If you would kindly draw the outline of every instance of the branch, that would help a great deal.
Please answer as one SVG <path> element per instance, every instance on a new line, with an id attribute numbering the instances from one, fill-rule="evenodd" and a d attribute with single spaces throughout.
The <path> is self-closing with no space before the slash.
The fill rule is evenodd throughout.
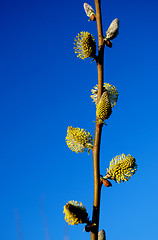
<path id="1" fill-rule="evenodd" d="M 102 123 L 101 125 L 97 124 L 97 119 L 96 117 L 95 137 L 94 145 L 93 150 L 93 165 L 94 185 L 94 193 L 93 206 L 93 210 L 92 223 L 97 225 L 96 226 L 96 231 L 92 232 L 91 233 L 91 240 L 98 240 L 99 217 L 100 207 L 100 194 L 101 190 L 100 177 L 100 145 L 101 141 Z M 104 48 L 104 44 L 102 27 L 101 10 L 100 4 L 100 0 L 95 0 L 96 16 L 97 25 L 98 37 L 98 42 L 99 46 L 97 63 L 98 77 L 98 94 L 97 103 L 98 103 L 102 94 L 103 90 L 103 68 Z"/>

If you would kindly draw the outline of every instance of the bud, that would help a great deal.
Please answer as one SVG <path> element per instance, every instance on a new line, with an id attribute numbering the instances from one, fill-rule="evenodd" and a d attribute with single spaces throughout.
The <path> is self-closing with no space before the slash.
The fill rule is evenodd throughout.
<path id="1" fill-rule="evenodd" d="M 112 187 L 112 185 L 110 181 L 106 179 L 102 179 L 102 181 L 105 187 Z"/>
<path id="2" fill-rule="evenodd" d="M 85 11 L 87 16 L 90 17 L 90 20 L 95 21 L 96 19 L 95 14 L 93 9 L 89 4 L 85 3 L 84 3 L 83 7 L 84 5 L 84 9 Z"/>
<path id="3" fill-rule="evenodd" d="M 96 225 L 97 224 L 95 224 L 90 223 L 86 225 L 84 229 L 86 232 L 96 232 L 96 228 L 97 230 Z"/>
<path id="4" fill-rule="evenodd" d="M 106 39 L 111 40 L 115 38 L 116 38 L 119 33 L 119 19 L 117 18 L 113 20 L 110 25 L 106 33 Z"/>
<path id="5" fill-rule="evenodd" d="M 89 222 L 85 227 L 84 230 L 87 232 L 91 232 L 95 233 L 97 230 L 97 225 L 94 223 Z"/>
<path id="6" fill-rule="evenodd" d="M 91 15 L 89 22 L 91 20 L 92 21 L 96 21 L 96 16 L 95 15 Z"/>
<path id="7" fill-rule="evenodd" d="M 84 229 L 86 232 L 90 232 L 92 229 L 92 225 L 86 225 Z"/>
<path id="8" fill-rule="evenodd" d="M 105 44 L 107 47 L 112 48 L 112 42 L 109 40 L 103 39 L 105 40 Z"/>
<path id="9" fill-rule="evenodd" d="M 100 230 L 98 233 L 98 240 L 106 240 L 105 231 L 104 230 Z"/>
<path id="10" fill-rule="evenodd" d="M 99 123 L 104 123 L 104 120 L 109 118 L 112 112 L 111 107 L 111 105 L 107 91 L 105 91 L 102 95 L 98 104 L 97 105 L 96 115 L 99 119 Z"/>

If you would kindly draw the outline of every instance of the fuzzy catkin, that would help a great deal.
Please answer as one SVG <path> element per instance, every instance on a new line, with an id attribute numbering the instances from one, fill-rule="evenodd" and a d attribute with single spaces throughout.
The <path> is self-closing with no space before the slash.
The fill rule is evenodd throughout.
<path id="1" fill-rule="evenodd" d="M 102 124 L 104 121 L 105 120 L 109 118 L 112 112 L 110 100 L 108 94 L 106 90 L 102 95 L 98 104 L 97 105 L 96 115 L 99 119 L 99 120 Z"/>

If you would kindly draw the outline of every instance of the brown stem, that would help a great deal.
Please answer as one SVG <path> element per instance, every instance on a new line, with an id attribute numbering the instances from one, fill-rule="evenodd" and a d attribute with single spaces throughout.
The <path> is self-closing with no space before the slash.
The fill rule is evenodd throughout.
<path id="1" fill-rule="evenodd" d="M 98 119 L 96 117 L 95 137 L 94 145 L 93 150 L 93 165 L 94 185 L 94 192 L 93 207 L 93 211 L 92 222 L 97 225 L 96 226 L 96 230 L 93 232 L 91 232 L 91 240 L 98 240 L 99 217 L 100 207 L 100 194 L 101 190 L 100 177 L 100 146 L 101 140 L 102 124 L 100 125 L 96 124 Z M 95 0 L 96 16 L 97 26 L 98 36 L 98 40 L 99 48 L 97 61 L 98 77 L 98 94 L 97 103 L 98 103 L 102 94 L 103 90 L 103 67 L 104 47 L 103 32 L 102 28 L 101 9 L 100 4 L 100 0 Z"/>

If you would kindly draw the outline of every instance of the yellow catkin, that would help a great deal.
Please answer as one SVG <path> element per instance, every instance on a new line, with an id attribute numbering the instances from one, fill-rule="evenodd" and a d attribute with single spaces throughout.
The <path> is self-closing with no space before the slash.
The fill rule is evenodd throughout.
<path id="1" fill-rule="evenodd" d="M 103 86 L 103 92 L 107 91 L 111 105 L 111 107 L 114 107 L 116 105 L 118 98 L 118 92 L 114 85 L 108 83 L 104 83 Z M 91 90 L 92 94 L 90 97 L 92 98 L 96 105 L 97 103 L 98 89 L 98 85 L 97 85 Z"/>
<path id="2" fill-rule="evenodd" d="M 70 225 L 78 225 L 80 223 L 87 223 L 88 219 L 88 215 L 85 207 L 81 202 L 79 202 L 72 200 L 74 201 L 70 201 L 64 206 L 64 210 L 63 213 L 65 213 L 65 221 Z"/>
<path id="3" fill-rule="evenodd" d="M 111 107 L 111 105 L 107 91 L 105 91 L 102 95 L 98 104 L 97 103 L 96 115 L 99 119 L 99 122 L 102 123 L 104 122 L 104 120 L 109 118 L 112 112 Z"/>
<path id="4" fill-rule="evenodd" d="M 65 139 L 68 146 L 71 150 L 76 152 L 76 153 L 80 152 L 84 152 L 88 149 L 92 149 L 93 147 L 93 139 L 91 134 L 86 130 L 78 128 L 75 128 L 71 126 L 70 125 L 67 129 L 67 135 Z"/>
<path id="5" fill-rule="evenodd" d="M 130 154 L 126 156 L 125 154 L 121 154 L 123 155 L 119 155 L 112 159 L 112 162 L 111 160 L 108 170 L 107 168 L 107 173 L 104 178 L 104 179 L 108 179 L 114 180 L 119 183 L 122 182 L 128 181 L 130 178 L 130 177 L 134 175 L 137 170 L 137 166 L 135 158 L 130 155 Z"/>
<path id="6" fill-rule="evenodd" d="M 75 45 L 74 49 L 76 54 L 78 55 L 76 56 L 84 60 L 86 58 L 91 57 L 89 58 L 94 58 L 96 53 L 96 43 L 94 38 L 93 35 L 88 32 L 83 31 L 78 34 L 74 40 L 74 45 Z"/>

